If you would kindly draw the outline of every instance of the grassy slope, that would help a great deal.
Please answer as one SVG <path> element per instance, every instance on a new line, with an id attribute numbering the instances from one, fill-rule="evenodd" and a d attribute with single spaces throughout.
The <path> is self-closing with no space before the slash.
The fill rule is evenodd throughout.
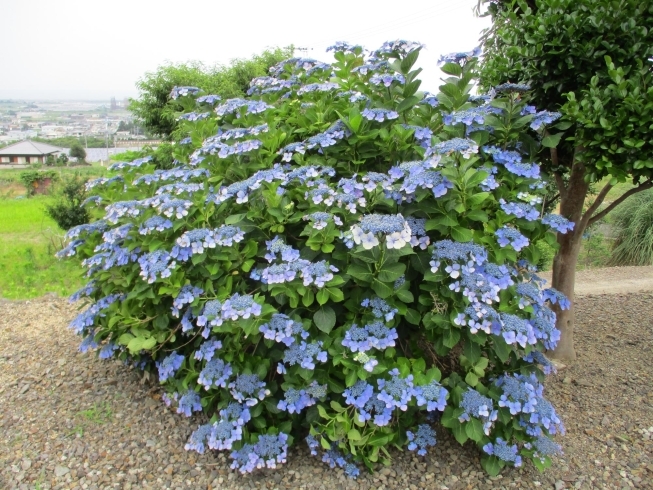
<path id="1" fill-rule="evenodd" d="M 49 292 L 55 292 L 61 295 L 68 295 L 82 285 L 81 268 L 73 262 L 60 261 L 54 257 L 54 253 L 60 249 L 64 232 L 45 213 L 45 206 L 49 200 L 46 196 L 27 199 L 0 199 L 0 297 L 12 299 L 26 299 L 40 296 Z"/>

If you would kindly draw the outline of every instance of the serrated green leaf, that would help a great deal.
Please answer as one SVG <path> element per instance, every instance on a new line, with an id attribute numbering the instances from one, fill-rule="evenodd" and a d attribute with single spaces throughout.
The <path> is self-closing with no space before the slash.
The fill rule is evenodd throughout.
<path id="1" fill-rule="evenodd" d="M 472 230 L 457 226 L 451 229 L 451 235 L 454 240 L 460 242 L 468 242 L 472 240 L 473 234 Z"/>
<path id="2" fill-rule="evenodd" d="M 484 437 L 483 425 L 480 420 L 472 416 L 469 421 L 465 425 L 465 431 L 468 437 L 474 441 L 479 442 Z"/>

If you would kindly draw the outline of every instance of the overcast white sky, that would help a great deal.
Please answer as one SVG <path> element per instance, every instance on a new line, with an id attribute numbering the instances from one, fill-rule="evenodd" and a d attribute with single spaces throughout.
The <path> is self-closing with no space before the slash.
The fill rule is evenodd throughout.
<path id="1" fill-rule="evenodd" d="M 316 2 L 312 0 L 174 0 L 0 0 L 0 99 L 17 98 L 105 99 L 112 97 L 137 96 L 135 82 L 145 73 L 168 61 L 175 62 L 199 60 L 207 64 L 228 63 L 230 59 L 249 56 L 268 47 L 293 45 L 310 49 L 305 56 L 331 61 L 324 51 L 327 46 L 339 40 L 362 44 L 368 48 L 376 48 L 386 40 L 403 39 L 418 41 L 426 45 L 418 63 L 424 70 L 422 88 L 435 90 L 441 75 L 436 65 L 438 55 L 454 51 L 466 51 L 476 47 L 482 29 L 489 26 L 489 20 L 476 18 L 472 11 L 478 0 L 332 0 Z"/>

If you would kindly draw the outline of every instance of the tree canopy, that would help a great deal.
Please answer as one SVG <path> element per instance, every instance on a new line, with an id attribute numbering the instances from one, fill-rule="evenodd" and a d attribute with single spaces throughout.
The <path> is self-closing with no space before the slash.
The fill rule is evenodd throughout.
<path id="1" fill-rule="evenodd" d="M 634 0 L 483 0 L 478 4 L 487 6 L 485 14 L 492 16 L 493 24 L 483 37 L 484 59 L 481 68 L 481 86 L 488 87 L 509 81 L 530 84 L 533 103 L 539 108 L 560 112 L 563 118 L 541 139 L 545 150 L 540 155 L 544 170 L 556 184 L 562 214 L 576 224 L 574 233 L 558 237 L 560 249 L 554 261 L 553 286 L 569 295 L 573 295 L 574 273 L 583 233 L 586 227 L 600 219 L 631 195 L 653 186 L 653 140 L 649 137 L 653 124 L 653 77 L 652 73 L 653 43 L 653 3 Z M 558 327 L 563 331 L 563 338 L 554 356 L 573 360 L 573 309 L 568 313 L 559 312 Z M 630 177 L 639 185 L 611 203 L 604 203 L 605 197 L 615 184 L 626 181 Z M 609 181 L 589 203 L 590 185 L 610 176 Z M 526 135 L 521 143 L 528 145 L 532 143 Z"/>
<path id="2" fill-rule="evenodd" d="M 147 72 L 136 84 L 140 92 L 139 99 L 131 99 L 129 108 L 147 131 L 169 140 L 177 125 L 176 114 L 181 111 L 181 106 L 175 101 L 170 99 L 171 90 L 176 86 L 196 86 L 210 94 L 220 95 L 224 98 L 238 97 L 244 95 L 252 78 L 267 75 L 270 67 L 292 55 L 293 47 L 268 49 L 249 59 L 235 59 L 228 66 L 218 65 L 208 66 L 198 61 L 191 61 L 183 63 L 162 65 L 153 72 Z"/>

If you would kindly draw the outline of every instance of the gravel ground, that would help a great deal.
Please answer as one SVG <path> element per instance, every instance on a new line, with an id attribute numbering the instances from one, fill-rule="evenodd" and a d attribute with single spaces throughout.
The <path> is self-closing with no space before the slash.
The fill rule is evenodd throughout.
<path id="1" fill-rule="evenodd" d="M 631 293 L 645 291 L 653 291 L 653 266 L 625 266 L 623 267 L 617 267 L 598 269 L 590 269 L 580 270 L 576 272 L 576 277 L 575 292 L 576 296 L 603 294 L 616 294 Z M 539 274 L 550 283 L 551 281 L 551 271 Z"/>
<path id="2" fill-rule="evenodd" d="M 653 293 L 584 296 L 578 300 L 578 362 L 547 380 L 547 394 L 560 413 L 567 427 L 567 436 L 560 439 L 565 452 L 544 475 L 537 472 L 530 464 L 521 470 L 507 469 L 497 478 L 487 478 L 480 466 L 476 447 L 460 447 L 453 438 L 441 432 L 436 450 L 424 458 L 395 452 L 392 466 L 372 475 L 365 473 L 355 482 L 346 478 L 340 469 L 333 470 L 310 456 L 304 448 L 290 450 L 289 463 L 278 471 L 267 471 L 244 477 L 230 469 L 225 454 L 197 454 L 184 451 L 183 444 L 198 422 L 172 413 L 162 402 L 157 385 L 142 383 L 138 373 L 116 363 L 77 353 L 78 339 L 66 327 L 76 310 L 64 300 L 51 296 L 28 302 L 0 302 L 0 489 L 97 489 L 101 488 L 208 489 L 264 488 L 371 489 L 625 488 L 653 488 L 653 365 L 650 361 L 653 347 Z"/>

